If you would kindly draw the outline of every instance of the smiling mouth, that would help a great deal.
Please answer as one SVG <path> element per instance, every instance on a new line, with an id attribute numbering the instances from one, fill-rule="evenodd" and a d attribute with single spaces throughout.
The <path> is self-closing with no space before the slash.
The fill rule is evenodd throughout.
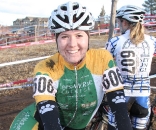
<path id="1" fill-rule="evenodd" d="M 67 52 L 73 54 L 78 52 L 80 50 L 75 50 L 73 51 L 69 51 Z"/>

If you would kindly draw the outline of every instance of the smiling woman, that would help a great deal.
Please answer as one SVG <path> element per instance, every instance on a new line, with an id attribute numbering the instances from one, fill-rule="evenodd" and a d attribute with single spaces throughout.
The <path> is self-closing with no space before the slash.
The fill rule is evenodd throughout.
<path id="1" fill-rule="evenodd" d="M 88 44 L 85 43 L 88 43 L 88 37 L 87 33 L 83 32 L 85 31 L 77 30 L 72 30 L 74 31 L 69 31 L 63 32 L 59 35 L 57 41 L 59 54 L 60 53 L 66 61 L 72 64 L 77 65 L 83 58 L 84 57 L 85 57 L 86 52 L 88 48 Z"/>

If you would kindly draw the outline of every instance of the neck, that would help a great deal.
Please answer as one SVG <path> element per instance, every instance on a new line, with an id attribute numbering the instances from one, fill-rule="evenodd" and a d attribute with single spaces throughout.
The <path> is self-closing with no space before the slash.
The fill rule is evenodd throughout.
<path id="1" fill-rule="evenodd" d="M 122 34 L 124 34 L 128 29 L 129 31 L 129 25 L 127 28 L 123 29 Z"/>
<path id="2" fill-rule="evenodd" d="M 74 66 L 76 66 L 84 59 L 82 59 L 76 63 L 73 63 Z"/>

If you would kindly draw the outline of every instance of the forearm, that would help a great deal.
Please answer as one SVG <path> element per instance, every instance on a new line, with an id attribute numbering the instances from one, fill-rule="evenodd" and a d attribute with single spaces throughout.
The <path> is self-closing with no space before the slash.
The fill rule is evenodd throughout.
<path id="1" fill-rule="evenodd" d="M 37 106 L 36 106 L 39 113 L 40 119 L 41 117 L 41 122 L 39 123 L 42 123 L 44 130 L 62 130 L 60 123 L 59 115 L 58 106 L 57 108 L 57 103 L 53 101 L 49 100 L 45 101 L 44 101 L 37 103 Z"/>
<path id="2" fill-rule="evenodd" d="M 116 126 L 118 129 L 119 130 L 125 130 L 126 127 L 126 130 L 132 130 L 132 129 L 129 116 L 128 113 L 127 106 L 125 100 L 124 92 L 121 88 L 121 90 L 113 91 L 106 94 L 107 96 L 108 103 L 110 107 L 112 112 L 115 116 Z"/>

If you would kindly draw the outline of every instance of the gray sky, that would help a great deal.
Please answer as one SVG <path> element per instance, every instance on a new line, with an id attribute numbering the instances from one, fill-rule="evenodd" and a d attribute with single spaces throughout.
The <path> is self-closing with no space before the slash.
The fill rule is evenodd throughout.
<path id="1" fill-rule="evenodd" d="M 53 0 L 0 0 L 0 24 L 3 25 L 12 25 L 14 20 L 15 21 L 18 18 L 25 18 L 26 16 L 41 17 L 49 17 L 52 11 L 58 7 L 58 5 L 63 4 L 69 1 L 69 0 L 57 0 L 54 3 Z M 111 10 L 111 6 L 112 0 L 77 0 L 77 1 L 78 2 L 87 7 L 96 19 L 98 17 L 101 11 L 101 9 L 103 5 L 107 15 L 110 15 Z M 144 0 L 118 0 L 117 7 L 117 9 L 124 5 L 130 4 L 131 5 L 135 5 L 140 7 L 143 8 L 142 5 L 144 2 Z M 76 1 L 76 0 L 70 0 L 71 1 Z"/>

